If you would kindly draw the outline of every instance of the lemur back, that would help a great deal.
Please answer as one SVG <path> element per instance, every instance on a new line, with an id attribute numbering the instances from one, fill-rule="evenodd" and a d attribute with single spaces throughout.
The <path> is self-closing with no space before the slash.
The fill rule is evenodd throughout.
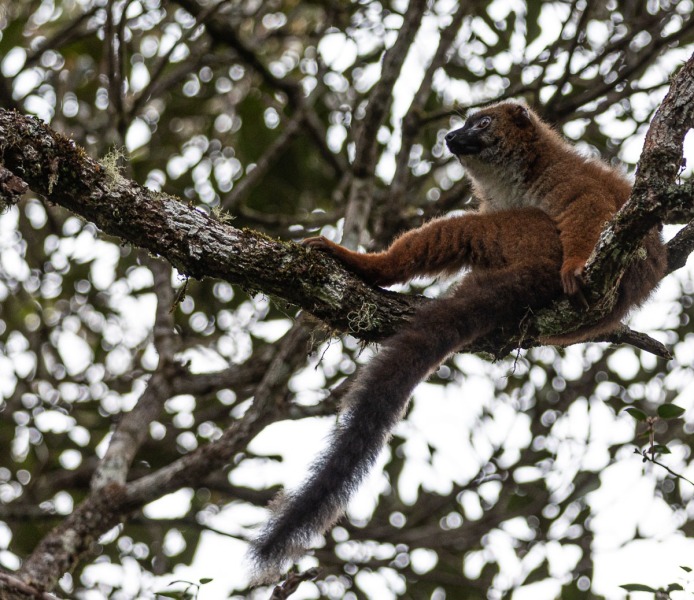
<path id="1" fill-rule="evenodd" d="M 481 213 L 434 220 L 397 238 L 385 252 L 357 254 L 322 237 L 306 239 L 305 246 L 328 252 L 369 283 L 386 286 L 424 275 L 452 274 L 464 268 L 469 270 L 448 296 L 427 304 L 394 336 L 385 341 L 379 354 L 359 371 L 343 402 L 344 409 L 325 452 L 315 461 L 305 482 L 297 490 L 287 493 L 276 502 L 270 520 L 250 548 L 257 583 L 275 580 L 288 563 L 300 557 L 317 535 L 326 531 L 343 514 L 346 504 L 375 461 L 405 409 L 414 388 L 456 350 L 495 330 L 516 334 L 525 314 L 547 306 L 565 293 L 573 294 L 580 290 L 582 270 L 604 224 L 629 197 L 629 184 L 618 172 L 601 163 L 585 159 L 528 108 L 516 103 L 499 103 L 471 115 L 462 128 L 446 136 L 448 147 L 464 164 L 481 204 Z M 618 301 L 611 314 L 598 323 L 553 339 L 552 343 L 572 343 L 615 328 L 628 310 L 644 301 L 663 275 L 666 256 L 657 231 L 645 238 L 646 258 L 633 261 L 621 280 Z"/>

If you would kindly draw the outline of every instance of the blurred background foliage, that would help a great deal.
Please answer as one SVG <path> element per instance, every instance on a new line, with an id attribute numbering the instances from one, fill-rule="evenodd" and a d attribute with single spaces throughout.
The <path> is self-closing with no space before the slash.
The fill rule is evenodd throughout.
<path id="1" fill-rule="evenodd" d="M 0 105 L 45 119 L 96 157 L 117 161 L 124 175 L 245 226 L 286 240 L 320 232 L 379 249 L 404 229 L 447 211 L 465 208 L 470 198 L 461 168 L 445 151 L 441 140 L 469 108 L 502 98 L 524 98 L 585 151 L 634 167 L 647 124 L 667 89 L 668 79 L 694 48 L 691 0 L 537 1 L 404 1 L 190 0 L 5 0 L 0 3 Z M 687 410 L 683 419 L 657 423 L 657 440 L 673 452 L 663 459 L 674 471 L 692 478 L 692 277 L 684 270 L 666 280 L 653 304 L 634 323 L 669 345 L 676 359 L 666 362 L 629 348 L 588 345 L 568 349 L 542 348 L 492 364 L 476 356 L 454 356 L 417 395 L 409 420 L 398 429 L 383 466 L 349 521 L 343 521 L 315 555 L 325 569 L 316 584 L 305 584 L 297 597 L 358 598 L 620 598 L 613 583 L 599 582 L 601 551 L 694 532 L 694 487 L 632 454 L 646 445 L 623 408 L 635 404 L 650 415 L 662 402 L 675 402 Z M 31 194 L 0 217 L 0 566 L 14 571 L 42 537 L 88 493 L 90 477 L 119 417 L 136 403 L 158 363 L 152 336 L 157 306 L 170 298 L 154 285 L 152 257 L 101 234 L 90 224 Z M 98 556 L 61 580 L 58 594 L 82 598 L 149 597 L 197 556 L 221 552 L 236 557 L 277 486 L 288 479 L 276 453 L 287 459 L 313 422 L 324 433 L 336 408 L 322 391 L 342 382 L 367 355 L 355 340 L 334 338 L 301 354 L 287 377 L 291 409 L 225 471 L 139 515 L 101 540 Z M 153 471 L 218 436 L 233 420 L 241 419 L 277 341 L 290 327 L 296 311 L 279 300 L 206 279 L 192 282 L 174 313 L 178 355 L 194 372 L 235 373 L 234 384 L 211 378 L 206 392 L 171 397 L 131 470 L 131 478 Z M 203 559 L 196 576 L 213 577 L 224 593 L 249 594 L 238 559 L 230 558 L 235 576 Z M 622 507 L 625 496 L 638 512 L 610 531 L 609 502 Z M 443 285 L 429 281 L 410 286 L 411 291 L 437 294 Z M 320 446 L 320 434 L 312 434 L 304 460 Z M 171 287 L 181 288 L 182 278 L 170 272 Z M 383 52 L 399 43 L 388 64 Z M 644 573 L 635 562 L 629 581 Z M 397 37 L 408 22 L 413 34 Z"/>

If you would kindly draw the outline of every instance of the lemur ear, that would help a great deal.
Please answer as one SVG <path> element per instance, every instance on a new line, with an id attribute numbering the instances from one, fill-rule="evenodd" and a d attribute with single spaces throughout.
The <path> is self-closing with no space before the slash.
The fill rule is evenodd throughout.
<path id="1" fill-rule="evenodd" d="M 511 114 L 514 123 L 518 126 L 522 128 L 528 127 L 532 125 L 532 121 L 529 112 L 528 108 L 520 104 L 517 104 L 513 106 Z"/>

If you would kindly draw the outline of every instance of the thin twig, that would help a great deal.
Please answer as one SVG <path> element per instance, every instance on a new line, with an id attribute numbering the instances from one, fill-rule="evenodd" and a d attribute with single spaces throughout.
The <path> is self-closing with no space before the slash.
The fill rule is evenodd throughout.
<path id="1" fill-rule="evenodd" d="M 677 478 L 687 482 L 694 487 L 694 482 L 679 474 L 674 471 L 666 465 L 662 463 L 655 459 L 654 454 L 650 457 L 647 450 L 642 450 L 635 448 L 633 452 L 643 457 L 644 461 L 648 461 L 663 468 L 670 474 Z"/>

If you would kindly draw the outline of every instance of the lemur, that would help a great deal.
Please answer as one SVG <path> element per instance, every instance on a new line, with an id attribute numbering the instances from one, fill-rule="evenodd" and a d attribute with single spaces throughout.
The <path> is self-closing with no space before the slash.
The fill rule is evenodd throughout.
<path id="1" fill-rule="evenodd" d="M 301 556 L 317 535 L 327 531 L 344 512 L 346 504 L 372 466 L 406 408 L 414 388 L 455 351 L 496 329 L 516 333 L 525 314 L 546 306 L 563 296 L 580 292 L 582 271 L 603 227 L 630 196 L 631 184 L 619 171 L 598 160 L 586 158 L 523 104 L 506 100 L 470 114 L 463 126 L 445 136 L 447 147 L 462 162 L 480 205 L 480 212 L 433 220 L 398 237 L 384 252 L 357 253 L 319 236 L 303 240 L 308 248 L 328 252 L 365 281 L 381 287 L 408 281 L 418 276 L 456 273 L 465 267 L 469 270 L 449 294 L 425 306 L 393 336 L 385 341 L 378 355 L 361 369 L 343 401 L 343 410 L 325 451 L 315 460 L 304 483 L 275 501 L 271 518 L 250 548 L 257 583 L 278 579 L 283 569 Z M 615 329 L 628 311 L 646 299 L 665 273 L 666 257 L 659 233 L 653 229 L 643 241 L 647 257 L 633 260 L 622 277 L 614 311 L 596 324 L 545 341 L 549 343 L 575 343 Z"/>

